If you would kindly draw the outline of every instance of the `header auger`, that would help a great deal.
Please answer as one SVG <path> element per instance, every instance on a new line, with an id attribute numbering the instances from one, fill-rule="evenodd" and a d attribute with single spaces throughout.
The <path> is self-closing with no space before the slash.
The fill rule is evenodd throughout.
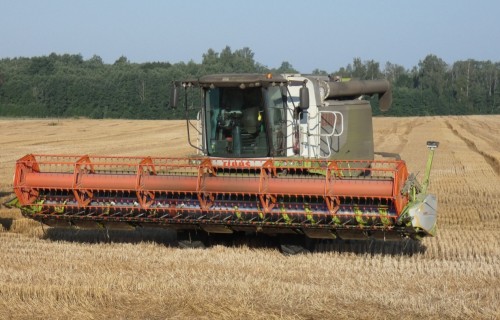
<path id="1" fill-rule="evenodd" d="M 391 102 L 389 83 L 385 80 L 334 82 L 327 77 L 295 75 L 224 74 L 207 76 L 199 79 L 175 83 L 172 106 L 176 106 L 181 90 L 201 89 L 201 106 L 196 126 L 188 119 L 188 140 L 198 151 L 197 155 L 184 158 L 41 155 L 28 155 L 17 161 L 14 187 L 22 213 L 47 225 L 88 228 L 114 228 L 161 227 L 208 234 L 246 232 L 274 235 L 291 234 L 313 239 L 368 239 L 402 240 L 407 237 L 416 239 L 435 235 L 437 201 L 435 197 L 426 193 L 435 142 L 428 143 L 431 150 L 423 187 L 408 172 L 405 161 L 390 159 L 374 159 L 371 107 L 368 101 L 360 99 L 364 95 L 379 95 L 381 108 L 387 110 Z"/>

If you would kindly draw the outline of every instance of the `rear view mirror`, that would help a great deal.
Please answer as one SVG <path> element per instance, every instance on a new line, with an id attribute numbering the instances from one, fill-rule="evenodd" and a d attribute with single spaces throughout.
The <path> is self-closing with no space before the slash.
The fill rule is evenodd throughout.
<path id="1" fill-rule="evenodd" d="M 309 91 L 305 83 L 304 83 L 299 92 L 300 94 L 300 104 L 299 106 L 301 110 L 307 110 L 309 107 Z"/>
<path id="2" fill-rule="evenodd" d="M 173 81 L 172 83 L 172 87 L 170 97 L 170 107 L 173 109 L 177 108 L 178 99 L 179 97 L 180 83 L 176 81 Z"/>

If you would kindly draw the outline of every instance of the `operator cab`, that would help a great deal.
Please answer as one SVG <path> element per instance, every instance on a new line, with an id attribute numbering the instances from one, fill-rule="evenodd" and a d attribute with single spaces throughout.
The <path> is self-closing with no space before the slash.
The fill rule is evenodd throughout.
<path id="1" fill-rule="evenodd" d="M 281 156 L 286 156 L 286 136 L 287 104 L 286 87 L 287 81 L 281 77 L 273 79 L 271 75 L 256 74 L 248 75 L 230 74 L 232 75 L 213 75 L 203 77 L 196 81 L 189 82 L 190 86 L 199 86 L 202 90 L 201 129 L 202 133 L 201 150 L 206 155 L 215 157 L 248 158 L 257 158 Z"/>
<path id="2" fill-rule="evenodd" d="M 284 100 L 281 93 L 280 87 L 254 87 L 250 88 L 228 87 L 212 88 L 204 89 L 204 104 L 208 155 L 219 157 L 265 157 L 284 153 L 285 143 L 285 130 L 284 125 L 286 116 Z"/>

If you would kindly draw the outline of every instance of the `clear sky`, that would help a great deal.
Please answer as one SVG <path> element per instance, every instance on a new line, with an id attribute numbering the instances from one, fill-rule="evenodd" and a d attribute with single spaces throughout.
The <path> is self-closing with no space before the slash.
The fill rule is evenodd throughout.
<path id="1" fill-rule="evenodd" d="M 0 58 L 29 57 L 47 55 L 53 52 L 60 54 L 81 54 L 85 60 L 97 54 L 107 63 L 112 63 L 124 54 L 131 62 L 201 62 L 203 55 L 210 47 L 219 53 L 226 45 L 233 50 L 249 47 L 254 53 L 256 61 L 271 68 L 280 66 L 282 61 L 287 61 L 300 72 L 307 73 L 317 68 L 331 72 L 352 62 L 354 57 L 380 62 L 382 69 L 387 61 L 410 68 L 415 66 L 429 54 L 434 54 L 450 64 L 458 60 L 470 59 L 500 61 L 500 0 L 420 0 L 416 1 L 352 0 L 256 0 L 252 1 L 222 0 L 203 1 L 199 0 L 180 1 L 156 0 L 0 0 Z"/>

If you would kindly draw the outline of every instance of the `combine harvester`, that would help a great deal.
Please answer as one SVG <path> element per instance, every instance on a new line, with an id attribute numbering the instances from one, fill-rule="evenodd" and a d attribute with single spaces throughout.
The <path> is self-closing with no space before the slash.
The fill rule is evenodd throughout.
<path id="1" fill-rule="evenodd" d="M 436 197 L 426 192 L 436 142 L 428 142 L 430 153 L 423 184 L 419 184 L 398 155 L 384 155 L 375 161 L 371 105 L 363 96 L 378 95 L 381 111 L 388 110 L 392 100 L 389 82 L 384 80 L 333 82 L 329 77 L 299 75 L 223 74 L 206 76 L 194 80 L 174 83 L 171 103 L 174 108 L 183 92 L 185 101 L 188 141 L 197 151 L 197 155 L 184 158 L 164 157 L 128 157 L 73 155 L 27 155 L 17 161 L 14 183 L 15 192 L 23 214 L 50 226 L 88 228 L 112 228 L 162 227 L 176 230 L 183 245 L 196 245 L 199 239 L 211 234 L 252 233 L 274 235 L 284 239 L 282 249 L 292 251 L 299 246 L 286 244 L 292 234 L 302 239 L 368 239 L 401 240 L 408 237 L 415 239 L 435 235 L 437 202 Z M 188 119 L 188 92 L 194 89 L 201 91 L 201 106 L 196 124 Z"/>

